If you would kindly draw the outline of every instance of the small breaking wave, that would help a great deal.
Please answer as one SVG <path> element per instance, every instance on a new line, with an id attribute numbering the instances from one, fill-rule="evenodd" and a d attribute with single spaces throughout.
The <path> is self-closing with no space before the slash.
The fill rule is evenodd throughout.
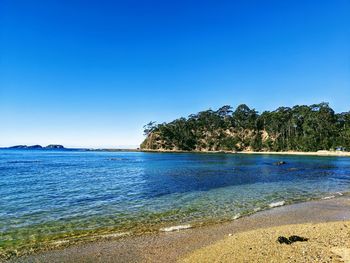
<path id="1" fill-rule="evenodd" d="M 168 227 L 162 228 L 160 228 L 160 231 L 165 232 L 169 232 L 182 230 L 191 228 L 192 226 L 189 224 L 185 225 L 180 225 Z"/>
<path id="2" fill-rule="evenodd" d="M 121 237 L 125 236 L 130 235 L 130 232 L 124 232 L 120 233 L 114 233 L 101 235 L 98 237 L 105 238 L 114 238 Z"/>
<path id="3" fill-rule="evenodd" d="M 253 212 L 254 211 L 255 212 L 261 211 L 261 208 L 260 207 L 254 208 Z"/>
<path id="4" fill-rule="evenodd" d="M 274 202 L 269 204 L 269 207 L 272 208 L 281 206 L 285 205 L 285 201 L 277 201 L 279 202 Z"/>
<path id="5" fill-rule="evenodd" d="M 234 215 L 232 219 L 235 220 L 241 217 L 241 214 L 239 213 L 235 215 Z"/>
<path id="6" fill-rule="evenodd" d="M 329 196 L 327 196 L 322 198 L 322 200 L 326 200 L 335 198 L 335 196 L 333 195 Z"/>

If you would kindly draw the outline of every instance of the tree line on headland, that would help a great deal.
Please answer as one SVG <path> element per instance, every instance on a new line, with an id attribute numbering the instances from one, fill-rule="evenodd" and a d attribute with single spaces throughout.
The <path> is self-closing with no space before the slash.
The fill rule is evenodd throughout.
<path id="1" fill-rule="evenodd" d="M 293 107 L 280 107 L 273 111 L 265 111 L 261 114 L 244 104 L 238 106 L 235 110 L 227 104 L 215 111 L 210 109 L 196 114 L 192 114 L 186 118 L 180 118 L 168 123 L 157 124 L 152 121 L 143 127 L 146 138 L 141 145 L 141 149 L 157 150 L 202 151 L 309 151 L 341 149 L 350 149 L 350 112 L 335 113 L 328 103 L 322 103 L 310 105 L 297 105 Z"/>

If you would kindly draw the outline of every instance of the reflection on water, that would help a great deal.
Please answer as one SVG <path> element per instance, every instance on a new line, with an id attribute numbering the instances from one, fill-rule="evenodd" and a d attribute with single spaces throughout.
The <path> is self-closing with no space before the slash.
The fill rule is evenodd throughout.
<path id="1" fill-rule="evenodd" d="M 350 180 L 350 159 L 338 157 L 282 156 L 255 155 L 142 153 L 58 151 L 42 151 L 0 150 L 0 247 L 3 251 L 15 248 L 24 248 L 50 241 L 77 237 L 81 238 L 99 234 L 105 234 L 111 231 L 134 233 L 155 230 L 161 227 L 184 223 L 191 224 L 229 220 L 269 207 L 271 203 L 283 201 L 289 203 L 324 197 L 339 192 L 348 192 Z M 285 161 L 286 165 L 274 165 L 281 160 Z"/>

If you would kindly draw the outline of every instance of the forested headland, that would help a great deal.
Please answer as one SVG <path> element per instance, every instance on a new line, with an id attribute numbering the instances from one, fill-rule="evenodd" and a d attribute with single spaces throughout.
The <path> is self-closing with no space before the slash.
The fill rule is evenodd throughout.
<path id="1" fill-rule="evenodd" d="M 210 109 L 196 114 L 192 114 L 186 118 L 182 117 L 171 122 L 158 124 L 152 121 L 143 127 L 146 138 L 141 145 L 141 149 L 148 150 L 198 151 L 310 151 L 344 149 L 350 149 L 350 112 L 337 113 L 325 102 L 317 104 L 309 105 L 297 105 L 293 107 L 280 107 L 273 111 L 265 111 L 260 113 L 244 104 L 238 106 L 235 110 L 227 104 L 215 111 Z"/>

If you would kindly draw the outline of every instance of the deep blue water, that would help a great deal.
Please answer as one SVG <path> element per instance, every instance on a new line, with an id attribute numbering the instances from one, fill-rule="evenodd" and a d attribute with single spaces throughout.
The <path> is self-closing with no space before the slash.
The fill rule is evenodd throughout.
<path id="1" fill-rule="evenodd" d="M 83 233 L 88 236 L 100 232 L 136 232 L 140 230 L 158 229 L 162 226 L 178 224 L 191 224 L 234 219 L 238 214 L 243 215 L 260 209 L 264 209 L 274 202 L 284 201 L 290 203 L 350 192 L 350 158 L 332 157 L 213 154 L 117 152 L 49 151 L 33 150 L 0 150 L 0 249 L 6 249 L 70 237 Z M 278 166 L 273 164 L 281 160 L 286 161 L 285 165 Z"/>

